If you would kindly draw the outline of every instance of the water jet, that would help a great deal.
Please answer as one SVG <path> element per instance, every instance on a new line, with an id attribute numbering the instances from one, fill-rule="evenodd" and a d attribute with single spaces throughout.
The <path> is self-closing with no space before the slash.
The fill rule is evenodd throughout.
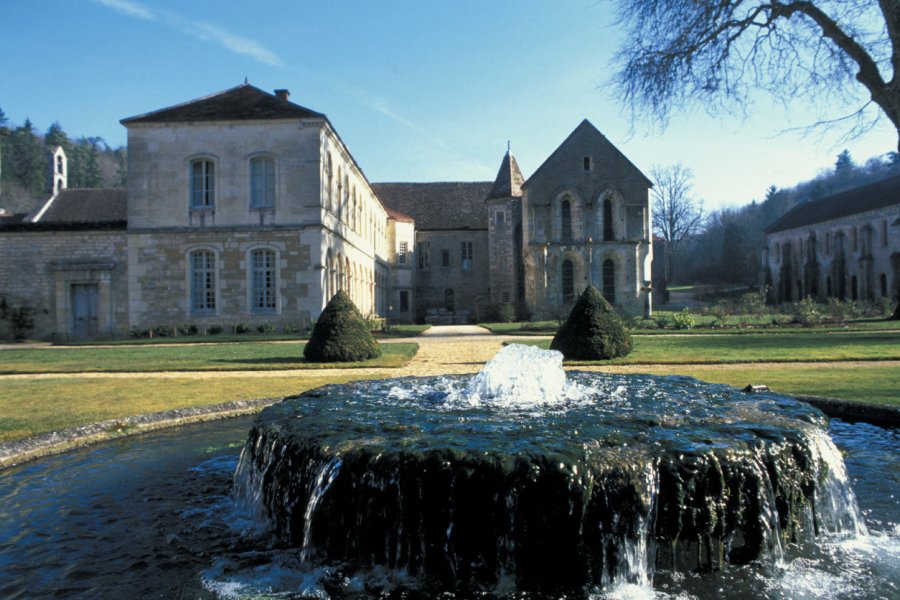
<path id="1" fill-rule="evenodd" d="M 255 419 L 235 474 L 235 493 L 240 503 L 265 520 L 282 543 L 299 549 L 303 561 L 352 573 L 388 571 L 412 578 L 425 589 L 468 593 L 504 590 L 542 594 L 575 594 L 629 584 L 651 586 L 655 574 L 713 572 L 753 563 L 777 563 L 788 547 L 826 536 L 852 537 L 866 535 L 841 457 L 826 432 L 827 418 L 808 404 L 764 391 L 748 396 L 735 389 L 682 377 L 627 376 L 563 371 L 559 356 L 515 344 L 504 349 L 479 375 L 396 379 L 325 386 L 267 408 Z"/>

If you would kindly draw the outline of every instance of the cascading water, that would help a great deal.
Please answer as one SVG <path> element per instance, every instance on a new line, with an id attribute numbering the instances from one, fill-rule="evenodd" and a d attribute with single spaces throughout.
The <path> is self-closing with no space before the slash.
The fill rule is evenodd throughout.
<path id="1" fill-rule="evenodd" d="M 267 408 L 253 425 L 234 480 L 237 500 L 265 517 L 281 540 L 301 549 L 301 558 L 354 572 L 385 569 L 411 577 L 431 590 L 513 590 L 564 593 L 626 585 L 651 586 L 655 572 L 711 571 L 761 560 L 778 562 L 786 545 L 806 542 L 820 534 L 864 535 L 840 455 L 824 431 L 826 417 L 806 404 L 772 394 L 744 395 L 730 388 L 681 377 L 620 376 L 574 372 L 566 379 L 559 355 L 522 346 L 508 346 L 476 377 L 413 378 L 326 386 Z"/>

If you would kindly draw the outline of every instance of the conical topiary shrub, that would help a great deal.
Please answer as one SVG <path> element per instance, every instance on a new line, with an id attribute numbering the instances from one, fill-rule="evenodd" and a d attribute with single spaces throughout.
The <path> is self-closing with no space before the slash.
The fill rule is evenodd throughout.
<path id="1" fill-rule="evenodd" d="M 352 362 L 375 358 L 381 355 L 381 348 L 368 329 L 363 317 L 345 292 L 339 290 L 331 299 L 321 314 L 304 349 L 304 357 L 310 362 Z"/>
<path id="2" fill-rule="evenodd" d="M 632 340 L 620 317 L 595 287 L 589 285 L 573 308 L 568 318 L 551 341 L 551 349 L 560 351 L 566 359 L 583 360 L 594 360 L 609 359 L 628 355 L 632 349 Z"/>

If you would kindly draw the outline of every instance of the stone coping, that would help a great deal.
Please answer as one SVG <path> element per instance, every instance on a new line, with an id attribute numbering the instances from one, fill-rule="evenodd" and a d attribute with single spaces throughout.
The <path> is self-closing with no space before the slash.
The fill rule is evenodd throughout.
<path id="1" fill-rule="evenodd" d="M 256 413 L 265 407 L 281 400 L 283 398 L 262 398 L 264 399 L 234 401 L 204 406 L 181 408 L 147 414 L 107 420 L 64 430 L 39 434 L 18 440 L 0 443 L 0 469 L 17 465 L 32 460 L 122 437 L 176 426 Z"/>
<path id="2" fill-rule="evenodd" d="M 122 437 L 170 427 L 256 413 L 284 398 L 262 398 L 264 399 L 235 401 L 204 406 L 175 409 L 148 414 L 108 420 L 55 432 L 44 433 L 0 444 L 0 470 L 36 459 Z M 900 407 L 865 403 L 834 398 L 800 395 L 793 398 L 807 402 L 818 408 L 830 417 L 853 421 L 861 421 L 884 427 L 900 427 Z"/>

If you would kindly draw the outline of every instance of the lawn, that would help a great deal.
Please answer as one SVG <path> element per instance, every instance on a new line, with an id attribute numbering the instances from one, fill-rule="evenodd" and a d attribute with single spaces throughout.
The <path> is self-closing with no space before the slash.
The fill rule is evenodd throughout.
<path id="1" fill-rule="evenodd" d="M 344 383 L 353 377 L 323 376 L 312 370 L 295 377 L 277 376 L 261 373 L 256 377 L 232 377 L 228 376 L 204 377 L 179 376 L 160 378 L 149 376 L 123 378 L 95 377 L 37 378 L 0 381 L 0 443 L 50 431 L 55 431 L 106 420 L 179 408 L 208 405 L 237 400 L 244 400 L 291 395 L 329 383 Z"/>
<path id="2" fill-rule="evenodd" d="M 106 347 L 94 346 L 30 348 L 3 350 L 0 374 L 108 372 L 205 371 L 312 369 L 331 368 L 334 364 L 306 362 L 303 358 L 304 342 L 269 343 L 249 342 L 243 343 L 188 345 L 145 345 Z M 341 363 L 340 368 L 367 367 L 398 367 L 407 364 L 417 351 L 417 343 L 381 343 L 383 355 L 378 358 L 356 363 Z"/>
<path id="3" fill-rule="evenodd" d="M 818 332 L 773 333 L 691 335 L 634 335 L 634 350 L 628 357 L 612 360 L 609 364 L 678 364 L 778 362 L 863 361 L 900 360 L 900 332 L 861 332 L 841 333 Z M 524 341 L 549 349 L 550 339 Z M 573 365 L 582 364 L 574 361 Z"/>
<path id="4" fill-rule="evenodd" d="M 650 335 L 728 335 L 757 334 L 763 332 L 767 334 L 800 333 L 900 331 L 900 320 L 874 319 L 858 319 L 849 321 L 843 324 L 827 323 L 810 328 L 790 321 L 791 316 L 764 316 L 730 315 L 725 318 L 725 326 L 716 323 L 716 318 L 710 315 L 693 314 L 696 325 L 689 329 L 660 329 L 655 319 L 652 327 L 643 326 L 644 322 L 640 320 L 635 321 L 631 330 L 633 334 Z M 556 320 L 546 321 L 503 323 L 484 323 L 480 325 L 499 335 L 524 336 L 553 336 L 560 326 Z M 672 321 L 673 311 L 655 311 L 657 319 Z M 772 325 L 772 319 L 778 320 L 779 325 Z"/>
<path id="5" fill-rule="evenodd" d="M 718 365 L 613 365 L 602 367 L 602 371 L 644 373 L 667 375 L 685 375 L 711 382 L 727 384 L 741 389 L 749 384 L 766 385 L 773 391 L 786 394 L 818 396 L 900 406 L 900 367 L 873 362 L 864 364 L 830 365 L 826 368 L 815 364 Z"/>

